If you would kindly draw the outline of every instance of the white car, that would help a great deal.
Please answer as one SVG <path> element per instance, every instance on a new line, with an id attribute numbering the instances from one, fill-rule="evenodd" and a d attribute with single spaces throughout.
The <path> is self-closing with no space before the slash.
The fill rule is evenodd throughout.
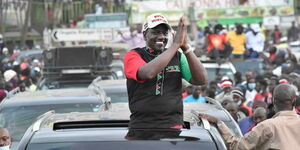
<path id="1" fill-rule="evenodd" d="M 231 62 L 228 61 L 220 64 L 220 65 L 218 64 L 214 61 L 201 61 L 203 65 L 207 72 L 208 78 L 208 82 L 215 80 L 218 75 L 225 76 L 225 75 L 227 76 L 234 81 L 234 75 L 236 72 L 236 70 L 234 66 Z"/>

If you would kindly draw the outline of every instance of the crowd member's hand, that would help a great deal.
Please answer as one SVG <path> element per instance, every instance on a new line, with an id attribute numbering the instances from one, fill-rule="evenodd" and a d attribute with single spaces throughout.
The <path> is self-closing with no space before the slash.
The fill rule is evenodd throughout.
<path id="1" fill-rule="evenodd" d="M 186 40 L 187 32 L 186 19 L 185 17 L 181 17 L 181 18 L 179 22 L 177 31 L 174 38 L 174 44 L 177 44 L 181 47 L 185 44 L 187 39 Z"/>
<path id="2" fill-rule="evenodd" d="M 215 125 L 220 121 L 220 120 L 212 116 L 205 114 L 200 113 L 199 116 L 199 118 L 203 118 L 207 120 L 211 123 Z"/>

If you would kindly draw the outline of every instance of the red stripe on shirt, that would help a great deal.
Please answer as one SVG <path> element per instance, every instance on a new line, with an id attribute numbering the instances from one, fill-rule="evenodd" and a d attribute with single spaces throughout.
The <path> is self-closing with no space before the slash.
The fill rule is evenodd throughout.
<path id="1" fill-rule="evenodd" d="M 137 78 L 138 69 L 144 65 L 147 64 L 136 51 L 130 51 L 126 53 L 124 57 L 124 69 L 126 77 L 142 83 L 146 81 L 145 80 L 141 80 Z"/>

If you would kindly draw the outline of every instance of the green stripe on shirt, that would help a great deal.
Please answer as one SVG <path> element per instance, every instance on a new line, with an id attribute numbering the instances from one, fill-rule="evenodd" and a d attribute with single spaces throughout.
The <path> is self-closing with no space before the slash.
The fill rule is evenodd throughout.
<path id="1" fill-rule="evenodd" d="M 192 76 L 191 73 L 188 62 L 186 56 L 182 53 L 181 52 L 180 63 L 181 71 L 183 79 L 187 80 L 185 81 L 190 81 Z"/>

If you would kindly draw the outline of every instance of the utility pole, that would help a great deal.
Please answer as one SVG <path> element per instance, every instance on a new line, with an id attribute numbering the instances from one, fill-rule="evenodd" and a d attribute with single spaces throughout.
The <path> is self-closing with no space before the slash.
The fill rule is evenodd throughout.
<path id="1" fill-rule="evenodd" d="M 21 47 L 24 47 L 26 44 L 27 35 L 28 31 L 28 26 L 31 15 L 30 16 L 31 12 L 32 0 L 28 0 L 28 6 L 26 12 L 24 24 L 21 32 Z"/>
<path id="2" fill-rule="evenodd" d="M 197 24 L 195 16 L 195 9 L 194 5 L 195 5 L 193 1 L 188 8 L 188 16 L 191 28 L 192 36 L 193 39 L 192 39 L 195 43 L 197 40 L 197 32 L 198 32 L 197 28 Z"/>
<path id="3" fill-rule="evenodd" d="M 0 0 L 0 23 L 1 21 L 0 26 L 0 34 L 2 34 L 2 36 L 5 32 L 6 19 L 7 15 L 8 7 L 8 2 L 9 4 L 8 0 Z"/>

